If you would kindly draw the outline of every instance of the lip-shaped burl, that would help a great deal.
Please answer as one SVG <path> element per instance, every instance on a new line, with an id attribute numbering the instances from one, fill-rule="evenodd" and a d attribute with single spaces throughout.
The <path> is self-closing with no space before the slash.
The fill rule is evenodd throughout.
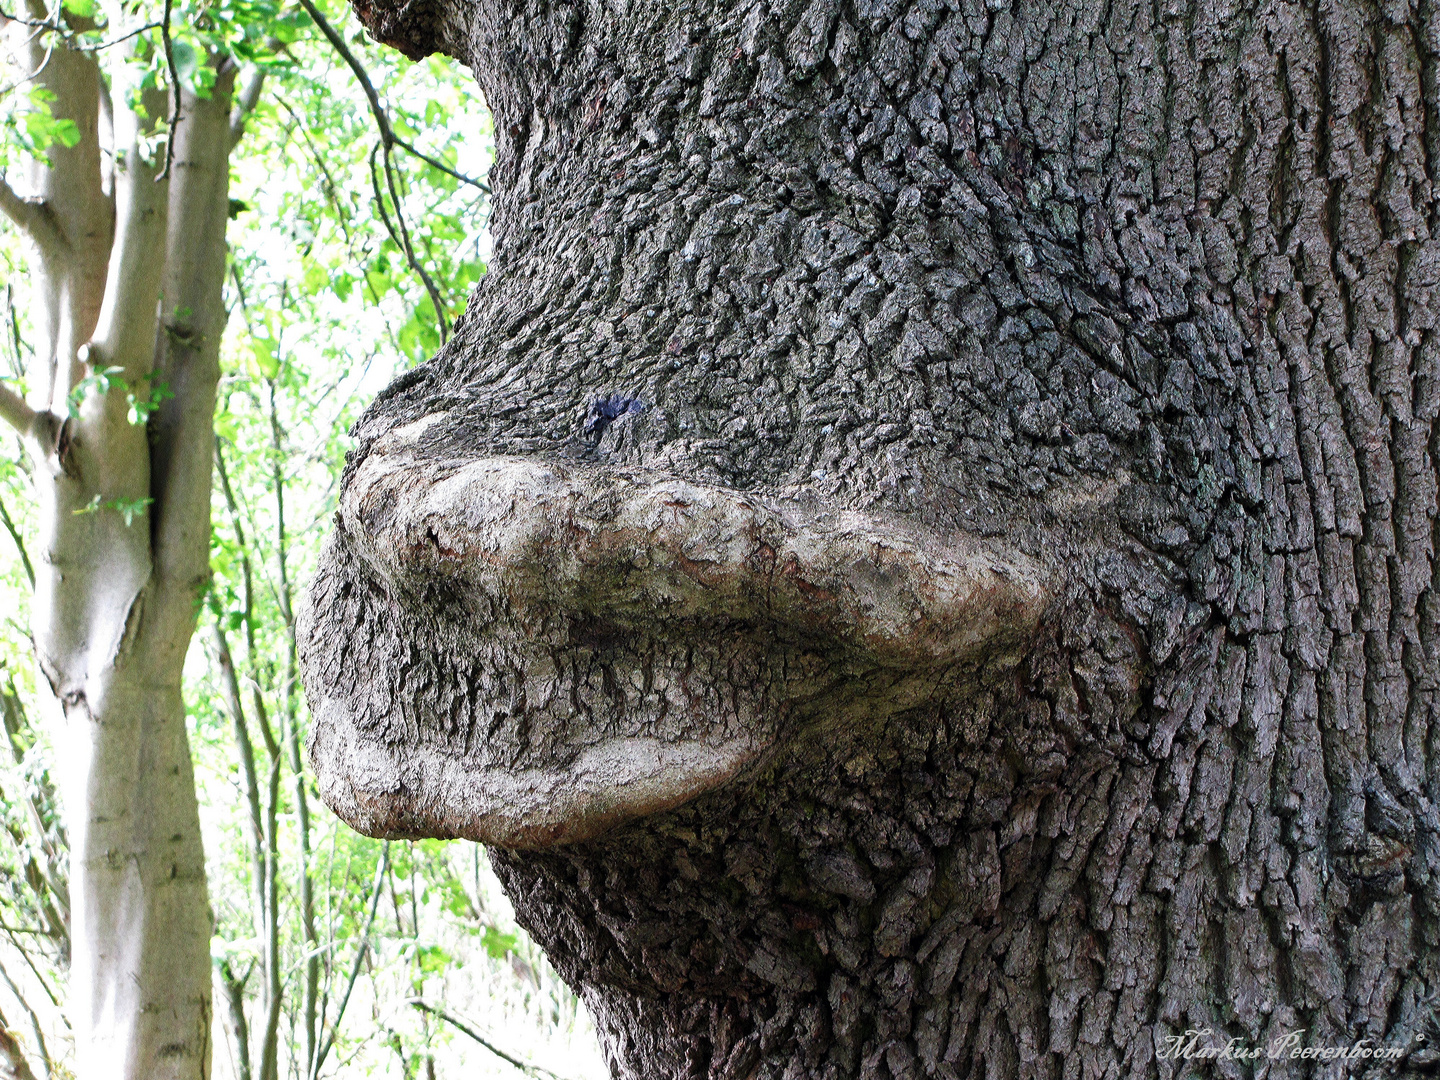
<path id="1" fill-rule="evenodd" d="M 803 720 L 839 723 L 902 707 L 931 692 L 942 673 L 1012 650 L 1030 638 L 1050 598 L 1050 570 L 1026 555 L 966 534 L 937 535 L 895 518 L 723 488 L 650 472 L 519 457 L 431 458 L 404 429 L 377 442 L 348 482 L 302 632 L 315 720 L 311 751 L 326 800 L 357 828 L 376 835 L 452 835 L 517 848 L 583 840 L 633 817 L 669 809 L 737 776 Z M 345 670 L 368 661 L 349 647 L 391 619 L 402 625 L 426 674 Z M 335 586 L 348 559 L 373 583 L 365 608 L 373 624 L 351 641 L 336 641 Z M 720 700 L 700 689 L 705 664 L 749 672 L 754 691 Z M 450 681 L 441 710 L 412 710 L 420 682 Z M 394 733 L 417 726 L 447 728 L 444 737 L 399 739 Z M 376 678 L 406 682 L 406 691 L 376 700 Z M 464 701 L 468 719 L 454 722 L 455 701 Z M 491 718 L 477 734 L 476 716 Z M 403 699 L 414 715 L 399 717 Z"/>

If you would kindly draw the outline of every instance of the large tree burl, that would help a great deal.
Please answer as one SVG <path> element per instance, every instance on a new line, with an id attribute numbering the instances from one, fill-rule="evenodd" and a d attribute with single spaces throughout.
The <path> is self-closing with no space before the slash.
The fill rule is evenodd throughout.
<path id="1" fill-rule="evenodd" d="M 1440 609 L 1435 605 L 1440 282 L 1435 181 L 1440 22 L 1426 5 L 962 0 L 432 0 L 356 4 L 375 37 L 416 56 L 439 49 L 471 66 L 495 114 L 494 261 L 449 345 L 384 392 L 363 418 L 301 632 L 318 784 L 336 812 L 369 834 L 483 839 L 522 918 L 593 1010 L 617 1077 L 778 1080 L 1245 1075 L 1253 1066 L 1173 1061 L 1171 1036 L 1263 1048 L 1297 1030 L 1300 1047 L 1387 1047 L 1399 1061 L 1264 1058 L 1270 1077 L 1434 1070 L 1440 915 Z"/>

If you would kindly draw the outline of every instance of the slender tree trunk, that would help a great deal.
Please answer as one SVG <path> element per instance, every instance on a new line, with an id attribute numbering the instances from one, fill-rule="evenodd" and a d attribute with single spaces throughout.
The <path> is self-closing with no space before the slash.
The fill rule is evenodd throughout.
<path id="1" fill-rule="evenodd" d="M 76 1035 L 78 1074 L 86 1080 L 209 1076 L 211 1011 L 210 918 L 181 683 L 184 660 L 208 575 L 210 453 L 223 304 L 233 66 L 220 60 L 212 93 L 201 99 L 184 90 L 168 180 L 157 182 L 160 163 L 146 157 L 156 122 L 171 113 L 166 92 L 143 90 L 143 117 L 131 109 L 133 87 L 108 85 L 95 56 L 27 32 L 37 82 L 54 93 L 54 115 L 76 121 L 81 138 L 73 148 L 51 147 L 49 161 L 33 168 L 29 198 L 3 184 L 3 209 L 28 232 L 38 252 L 42 339 L 32 405 L 5 396 L 5 417 L 27 434 L 36 460 L 42 519 L 34 614 L 36 651 L 62 717 L 63 783 L 71 849 L 72 966 L 69 1007 Z M 113 119 L 113 142 L 101 125 L 103 98 Z M 155 408 L 160 386 L 172 396 Z"/>
<path id="2" fill-rule="evenodd" d="M 261 941 L 265 972 L 265 1004 L 266 1020 L 260 1055 L 262 1080 L 268 1080 L 263 1069 L 276 1070 L 278 1057 L 274 1044 L 279 1027 L 270 1021 L 278 1015 L 278 999 L 273 991 L 278 978 L 280 924 L 278 906 L 274 902 L 279 888 L 272 888 L 271 876 L 278 863 L 277 815 L 262 804 L 256 758 L 248 727 L 239 681 L 226 635 L 217 618 L 214 628 L 217 655 L 223 678 L 223 691 L 245 780 L 252 876 L 252 916 L 257 938 Z M 241 1052 L 242 1080 L 250 1080 L 249 1027 L 244 1015 L 244 982 L 222 971 L 222 982 L 231 1016 L 231 1026 L 237 1040 L 245 1039 Z M 270 783 L 270 806 L 273 810 L 277 785 Z M 217 455 L 222 477 L 224 472 L 223 460 Z M 272 761 L 271 780 L 277 779 Z M 263 725 L 263 704 L 257 700 L 262 716 Z"/>
<path id="3" fill-rule="evenodd" d="M 269 383 L 269 407 L 272 442 L 272 484 L 275 497 L 277 597 L 286 635 L 285 664 L 282 685 L 282 736 L 285 740 L 293 779 L 299 850 L 299 890 L 302 941 L 306 954 L 303 989 L 302 1016 L 306 1061 L 313 1060 L 316 1047 L 320 962 L 315 921 L 313 881 L 311 874 L 311 823 L 306 774 L 301 746 L 300 723 L 296 708 L 300 689 L 297 632 L 288 556 L 289 552 L 285 505 L 285 473 L 286 445 L 277 410 L 275 381 Z"/>
<path id="4" fill-rule="evenodd" d="M 284 763 L 285 715 L 281 716 L 281 729 L 278 738 L 262 688 L 267 667 L 257 650 L 254 607 L 254 574 L 247 537 L 218 439 L 215 450 L 219 476 L 240 553 L 244 598 L 243 620 L 252 708 L 262 735 L 268 767 L 262 801 L 253 746 L 250 740 L 238 679 L 223 628 L 217 623 L 215 633 L 226 678 L 226 696 L 245 773 L 251 817 L 253 875 L 255 883 L 255 923 L 264 954 L 265 988 L 263 999 L 265 1015 L 259 1055 L 261 1080 L 275 1080 L 279 1069 L 279 1043 L 284 991 L 282 970 L 279 871 L 279 820 L 281 775 Z M 308 819 L 306 815 L 304 844 L 308 845 Z"/>
<path id="5" fill-rule="evenodd" d="M 245 980 L 236 978 L 229 969 L 228 964 L 222 964 L 219 973 L 222 989 L 226 1000 L 228 1024 L 236 1047 L 236 1080 L 253 1080 L 249 1044 L 249 1029 L 245 1011 Z"/>
<path id="6" fill-rule="evenodd" d="M 48 623 L 65 644 L 38 633 L 43 662 L 64 707 L 73 745 L 87 749 L 70 802 L 76 941 L 72 988 L 81 1076 L 208 1076 L 210 1021 L 209 911 L 181 684 L 183 664 L 198 601 L 208 581 L 209 454 L 176 453 L 202 436 L 207 449 L 218 365 L 228 173 L 228 74 L 210 100 L 189 98 L 175 144 L 169 205 L 147 209 L 171 230 L 164 247 L 153 238 L 132 256 L 165 270 L 163 294 L 153 279 L 114 305 L 139 323 L 133 354 L 120 353 L 100 338 L 98 364 L 130 359 L 141 371 L 161 338 L 153 382 L 166 382 L 175 397 L 160 408 L 151 427 L 159 438 L 149 446 L 146 427 L 127 423 L 125 397 L 112 392 L 103 399 L 111 413 L 109 429 L 88 447 L 82 430 L 71 443 L 112 476 L 91 480 L 85 464 L 62 466 L 53 479 L 57 506 L 48 508 L 58 547 L 84 526 L 110 534 L 101 542 L 83 536 L 68 560 L 48 559 L 54 599 L 41 590 L 37 612 L 87 611 L 83 621 L 68 613 Z M 98 499 L 102 503 L 151 498 L 153 508 L 127 523 L 118 507 L 76 515 Z M 133 150 L 134 188 L 159 187 Z M 132 444 L 129 460 L 116 460 L 112 432 Z M 116 289 L 140 272 L 117 261 Z M 158 329 L 147 298 L 162 294 L 163 319 Z M 130 577 L 123 577 L 117 551 L 130 554 Z"/>

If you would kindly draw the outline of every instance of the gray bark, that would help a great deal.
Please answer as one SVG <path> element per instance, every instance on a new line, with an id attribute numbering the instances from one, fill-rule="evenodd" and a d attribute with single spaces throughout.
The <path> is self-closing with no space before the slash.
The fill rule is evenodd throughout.
<path id="1" fill-rule="evenodd" d="M 212 926 L 182 691 L 184 660 L 208 577 L 211 447 L 221 337 L 234 64 L 212 55 L 215 77 L 204 98 L 180 88 L 180 117 L 166 180 L 150 155 L 158 122 L 173 111 L 168 90 L 123 85 L 131 67 L 79 49 L 3 18 L 56 116 L 75 121 L 80 139 L 31 163 L 25 196 L 0 177 L 0 209 L 29 236 L 36 252 L 39 342 L 28 402 L 0 387 L 0 416 L 20 431 L 34 460 L 41 515 L 41 547 L 32 615 L 38 665 L 52 690 L 70 847 L 70 992 L 67 1005 L 76 1039 L 76 1074 L 84 1080 L 202 1080 L 210 1074 L 211 981 L 209 942 Z M 156 407 L 151 393 L 163 385 L 170 396 Z M 29 15 L 51 17 L 34 2 Z"/>
<path id="2" fill-rule="evenodd" d="M 381 395 L 359 426 L 340 514 L 302 626 L 317 772 L 331 804 L 370 832 L 486 838 L 519 915 L 596 1014 L 617 1078 L 1182 1076 L 1163 1040 L 1193 1028 L 1258 1047 L 1303 1028 L 1303 1045 L 1393 1047 L 1401 1062 L 1355 1071 L 1433 1071 L 1440 958 L 1436 417 L 1440 415 L 1440 206 L 1430 171 L 1440 147 L 1440 26 L 1433 5 L 927 0 L 404 4 L 367 0 L 356 7 L 376 37 L 415 56 L 439 49 L 471 65 L 495 114 L 494 262 L 450 344 Z M 940 606 L 933 601 L 961 548 L 990 568 Z M 825 554 L 836 523 L 872 540 L 873 556 Z M 1340 1075 L 1348 1065 L 1267 1059 L 1270 1076 Z M 971 618 L 989 627 L 962 650 L 942 647 Z M 1251 1065 L 1188 1065 L 1243 1076 Z"/>

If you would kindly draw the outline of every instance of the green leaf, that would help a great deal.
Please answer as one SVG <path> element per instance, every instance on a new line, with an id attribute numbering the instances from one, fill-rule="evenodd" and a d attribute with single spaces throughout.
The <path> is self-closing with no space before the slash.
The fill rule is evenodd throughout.
<path id="1" fill-rule="evenodd" d="M 134 500 L 114 500 L 107 505 L 111 507 L 121 514 L 127 527 L 132 525 L 134 518 L 145 512 L 146 508 L 154 502 L 152 497 L 142 497 Z"/>
<path id="2" fill-rule="evenodd" d="M 280 366 L 280 362 L 275 352 L 273 343 L 267 339 L 252 337 L 251 342 L 252 354 L 255 366 L 262 377 L 267 380 L 277 378 Z"/>
<path id="3" fill-rule="evenodd" d="M 33 155 L 41 156 L 52 144 L 57 143 L 68 148 L 78 145 L 82 134 L 75 121 L 69 118 L 56 118 L 53 114 L 51 103 L 57 99 L 55 93 L 43 87 L 34 87 L 27 95 L 31 108 L 24 113 L 23 120 L 26 140 Z"/>
<path id="4" fill-rule="evenodd" d="M 513 950 L 518 942 L 518 935 L 504 933 L 491 926 L 486 926 L 481 943 L 492 958 L 498 960 L 502 959 Z"/>
<path id="5" fill-rule="evenodd" d="M 103 501 L 97 493 L 87 505 L 72 512 L 76 515 L 97 513 L 101 508 L 114 510 L 121 515 L 127 527 L 132 525 L 135 518 L 143 513 L 153 502 L 152 497 L 143 497 L 131 500 L 121 499 Z"/>
<path id="6" fill-rule="evenodd" d="M 163 401 L 175 397 L 166 382 L 157 382 L 152 386 L 149 395 L 142 398 L 132 391 L 127 396 L 129 405 L 128 418 L 132 425 L 143 425 Z"/>
<path id="7" fill-rule="evenodd" d="M 80 142 L 81 136 L 79 127 L 72 119 L 63 118 L 55 121 L 54 132 L 54 139 L 67 148 L 73 148 Z"/>
<path id="8" fill-rule="evenodd" d="M 68 414 L 73 418 L 78 417 L 81 405 L 92 388 L 101 396 L 108 394 L 112 388 L 123 390 L 127 389 L 124 379 L 120 377 L 124 369 L 118 366 L 109 366 L 94 371 L 83 378 L 67 395 Z"/>
<path id="9" fill-rule="evenodd" d="M 432 945 L 418 947 L 415 951 L 415 958 L 420 971 L 425 974 L 436 974 L 441 972 L 454 960 L 449 953 L 439 946 Z"/>
<path id="10" fill-rule="evenodd" d="M 303 280 L 306 290 L 313 295 L 325 290 L 330 286 L 331 276 L 325 267 L 311 260 L 306 260 Z"/>

